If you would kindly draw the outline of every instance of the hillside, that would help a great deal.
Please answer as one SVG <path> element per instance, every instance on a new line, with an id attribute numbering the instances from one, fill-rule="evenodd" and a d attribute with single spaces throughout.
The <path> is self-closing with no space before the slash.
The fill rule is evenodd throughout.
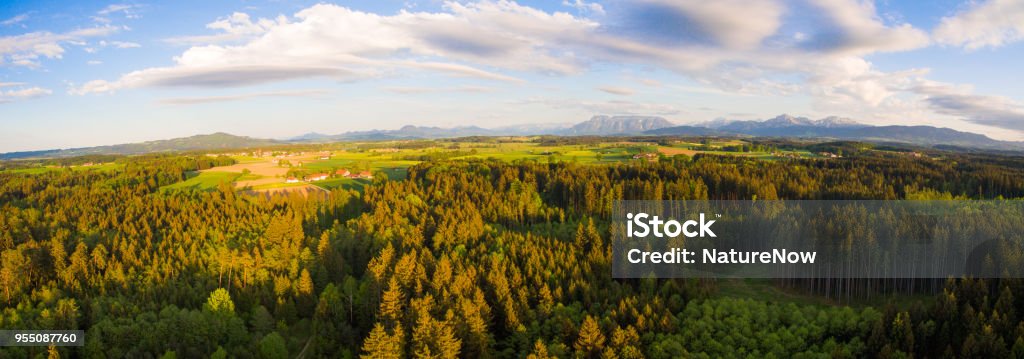
<path id="1" fill-rule="evenodd" d="M 164 140 L 149 141 L 145 142 L 92 147 L 35 151 L 15 152 L 0 154 L 0 159 L 13 159 L 47 157 L 66 157 L 97 154 L 114 154 L 125 155 L 162 152 L 244 148 L 273 145 L 283 143 L 275 140 L 253 138 L 244 136 L 238 136 L 219 132 L 216 133 Z"/>
<path id="2" fill-rule="evenodd" d="M 264 139 L 233 135 L 221 132 L 173 139 L 93 147 L 16 152 L 0 154 L 0 160 L 66 157 L 86 155 L 126 155 L 161 152 L 247 148 L 294 143 L 325 143 L 343 141 L 361 141 L 452 138 L 475 136 L 513 136 L 536 135 L 583 136 L 646 135 L 657 136 L 714 136 L 767 137 L 850 140 L 874 142 L 894 142 L 936 147 L 941 146 L 983 150 L 1024 151 L 1024 143 L 994 140 L 984 135 L 930 126 L 873 126 L 834 116 L 816 120 L 785 115 L 762 121 L 736 121 L 718 120 L 692 125 L 677 126 L 661 117 L 651 116 L 610 116 L 598 115 L 569 127 L 559 124 L 536 124 L 486 128 L 475 126 L 466 126 L 449 128 L 411 125 L 395 130 L 354 131 L 333 135 L 314 132 L 283 140 Z"/>
<path id="3" fill-rule="evenodd" d="M 1024 150 L 1024 143 L 1018 142 L 995 140 L 984 135 L 930 126 L 873 126 L 859 123 L 849 119 L 834 117 L 828 117 L 818 120 L 786 115 L 781 115 L 774 118 L 762 121 L 714 121 L 691 126 L 678 126 L 647 131 L 647 135 L 715 135 L 771 137 L 837 139 L 877 142 L 895 142 L 929 146 L 955 146 L 969 148 L 997 150 Z"/>

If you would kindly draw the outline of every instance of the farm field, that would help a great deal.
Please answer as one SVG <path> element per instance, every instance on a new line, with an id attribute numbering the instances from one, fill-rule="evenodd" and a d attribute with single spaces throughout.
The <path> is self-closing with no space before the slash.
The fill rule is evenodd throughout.
<path id="1" fill-rule="evenodd" d="M 162 191 L 189 190 L 212 190 L 222 183 L 232 183 L 242 176 L 241 173 L 222 171 L 199 171 L 188 174 L 189 178 L 187 180 L 170 185 L 161 188 Z"/>
<path id="2" fill-rule="evenodd" d="M 436 141 L 424 147 L 408 148 L 413 141 L 359 142 L 329 144 L 323 152 L 329 152 L 329 156 L 317 150 L 287 153 L 286 149 L 274 153 L 274 157 L 260 156 L 256 153 L 236 153 L 228 155 L 237 163 L 189 173 L 186 181 L 162 187 L 161 191 L 188 190 L 211 191 L 222 183 L 231 183 L 237 190 L 258 193 L 319 190 L 342 188 L 360 191 L 373 180 L 362 178 L 346 178 L 335 174 L 338 169 L 345 169 L 354 175 L 366 171 L 377 177 L 394 180 L 406 179 L 408 167 L 427 161 L 447 160 L 495 159 L 507 162 L 524 161 L 556 161 L 589 164 L 607 164 L 637 160 L 632 157 L 638 154 L 650 154 L 649 161 L 661 156 L 709 154 L 748 157 L 771 161 L 781 158 L 817 158 L 821 156 L 806 150 L 775 150 L 757 147 L 743 140 L 718 140 L 708 139 L 701 143 L 681 141 L 665 143 L 615 141 L 581 144 L 545 144 L 534 141 L 510 142 L 462 142 Z M 34 174 L 58 171 L 113 170 L 123 168 L 121 164 L 112 162 L 90 166 L 46 166 L 5 170 L 10 172 Z M 302 181 L 303 177 L 318 173 L 329 175 L 326 180 L 311 182 Z M 296 177 L 300 182 L 287 184 L 288 177 Z M 285 161 L 280 166 L 278 159 Z"/>
<path id="3" fill-rule="evenodd" d="M 13 173 L 17 173 L 36 174 L 49 172 L 66 170 L 81 171 L 90 171 L 88 170 L 105 171 L 114 170 L 123 168 L 123 165 L 116 163 L 105 163 L 101 164 L 88 166 L 71 166 L 67 167 L 53 166 L 26 168 L 7 170 Z"/>
<path id="4" fill-rule="evenodd" d="M 375 176 L 393 180 L 405 180 L 409 167 L 430 160 L 452 160 L 495 159 L 507 162 L 524 161 L 554 161 L 590 164 L 607 164 L 638 160 L 633 157 L 638 154 L 650 154 L 647 160 L 653 160 L 660 156 L 710 154 L 749 157 L 767 160 L 773 160 L 783 157 L 820 157 L 808 151 L 771 150 L 754 146 L 742 140 L 710 140 L 703 143 L 678 141 L 673 143 L 614 142 L 583 144 L 547 145 L 536 142 L 437 142 L 422 148 L 399 148 L 407 145 L 410 141 L 364 142 L 333 144 L 330 150 L 295 153 L 281 157 L 258 157 L 253 154 L 232 154 L 235 164 L 200 171 L 186 181 L 165 187 L 165 190 L 213 190 L 222 182 L 232 183 L 237 190 L 258 193 L 341 189 L 360 190 L 373 181 L 365 178 L 346 178 L 335 173 L 343 168 L 353 175 L 367 171 Z M 304 181 L 303 179 L 314 174 L 326 174 L 329 178 L 319 181 Z M 295 177 L 299 182 L 289 183 L 285 180 Z M 278 159 L 286 161 L 279 165 Z"/>

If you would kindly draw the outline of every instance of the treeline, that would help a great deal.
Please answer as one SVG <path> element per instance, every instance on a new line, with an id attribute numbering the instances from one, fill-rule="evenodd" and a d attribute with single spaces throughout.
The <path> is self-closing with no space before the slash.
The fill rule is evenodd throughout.
<path id="1" fill-rule="evenodd" d="M 923 193 L 971 198 L 1021 197 L 1024 192 L 1019 159 L 954 159 L 874 158 L 770 161 L 710 156 L 616 165 L 482 161 L 439 161 L 413 166 L 403 181 L 376 181 L 362 192 L 335 190 L 329 194 L 246 196 L 225 185 L 212 192 L 160 192 L 158 187 L 184 180 L 187 172 L 218 163 L 211 157 L 153 156 L 129 158 L 118 171 L 57 171 L 35 175 L 0 173 L 0 300 L 0 328 L 86 329 L 86 347 L 54 349 L 61 355 L 88 357 L 346 357 L 610 357 L 633 358 L 749 356 L 1005 357 L 1024 354 L 1024 291 L 1018 281 L 950 280 L 942 292 L 911 306 L 851 309 L 717 298 L 714 280 L 611 280 L 608 216 L 616 199 L 899 199 Z M 0 352 L 0 357 L 43 355 L 46 348 L 9 347 Z"/>
<path id="2" fill-rule="evenodd" d="M 411 154 L 392 156 L 393 160 L 421 161 L 425 162 L 446 160 L 459 157 L 476 155 L 479 151 L 476 149 L 462 150 L 457 149 L 449 150 L 433 151 L 417 154 Z"/>

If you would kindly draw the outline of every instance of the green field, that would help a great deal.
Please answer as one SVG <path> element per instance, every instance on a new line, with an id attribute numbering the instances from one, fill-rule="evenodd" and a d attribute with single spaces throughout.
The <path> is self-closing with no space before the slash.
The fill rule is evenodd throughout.
<path id="1" fill-rule="evenodd" d="M 363 188 L 371 182 L 371 180 L 365 179 L 335 178 L 322 181 L 315 182 L 314 185 L 328 190 L 333 189 L 340 188 L 348 190 L 354 190 L 362 192 Z M 389 178 L 393 178 L 389 174 Z"/>
<path id="2" fill-rule="evenodd" d="M 244 176 L 240 173 L 228 172 L 194 172 L 189 174 L 190 177 L 185 181 L 162 187 L 160 191 L 189 190 L 211 190 L 216 189 L 219 184 L 224 183 L 232 183 Z"/>
<path id="3" fill-rule="evenodd" d="M 322 160 L 304 164 L 302 169 L 317 172 L 331 172 L 337 169 L 345 168 L 354 173 L 365 170 L 373 172 L 383 172 L 387 175 L 389 179 L 405 179 L 407 168 L 419 163 L 419 161 L 397 160 L 393 160 L 391 155 L 370 155 L 362 153 L 346 153 L 341 155 L 335 156 L 328 160 Z"/>
<path id="4" fill-rule="evenodd" d="M 750 157 L 770 161 L 781 159 L 791 154 L 804 158 L 816 158 L 820 156 L 805 150 L 792 150 L 738 152 L 726 149 L 730 146 L 750 145 L 747 141 L 734 139 L 730 140 L 710 140 L 699 143 L 679 141 L 659 144 L 647 142 L 615 142 L 559 145 L 543 145 L 537 142 L 438 142 L 435 147 L 381 151 L 376 151 L 366 148 L 386 146 L 391 143 L 363 142 L 338 144 L 334 146 L 345 146 L 345 150 L 335 149 L 330 159 L 324 160 L 300 161 L 301 165 L 292 168 L 297 176 L 323 172 L 333 174 L 335 170 L 344 168 L 354 173 L 369 171 L 380 177 L 382 173 L 387 179 L 401 180 L 406 178 L 409 168 L 426 160 L 453 160 L 494 159 L 509 162 L 525 160 L 542 162 L 559 161 L 586 164 L 607 164 L 634 161 L 633 155 L 641 153 L 658 153 L 660 149 L 682 149 L 689 150 L 688 154 L 700 153 L 717 155 Z M 222 170 L 209 172 L 193 172 L 186 181 L 163 187 L 161 191 L 186 190 L 214 190 L 221 183 L 232 183 L 259 179 L 267 176 Z M 8 172 L 34 174 L 66 170 L 113 170 L 123 168 L 120 164 L 109 163 L 94 166 L 58 167 L 54 166 L 17 169 Z M 341 188 L 359 190 L 372 181 L 363 179 L 332 178 L 312 184 L 325 189 Z M 248 187 L 244 190 L 259 190 L 301 186 L 305 183 L 286 183 L 282 177 L 279 183 L 262 183 Z M 234 159 L 240 164 L 264 162 L 268 159 L 242 155 L 233 155 Z M 400 141 L 393 146 L 402 146 Z"/>
<path id="5" fill-rule="evenodd" d="M 611 163 L 631 160 L 633 154 L 644 152 L 651 152 L 655 150 L 653 146 L 617 144 L 583 145 L 544 146 L 534 143 L 504 143 L 491 147 L 477 148 L 478 154 L 457 157 L 454 159 L 496 159 L 506 161 L 524 160 L 547 161 L 551 159 L 558 161 L 584 163 Z"/>
<path id="6" fill-rule="evenodd" d="M 750 144 L 740 139 L 702 143 L 677 142 L 666 146 L 644 142 L 616 142 L 585 144 L 545 145 L 535 142 L 505 142 L 501 143 L 479 142 L 445 142 L 429 148 L 376 151 L 362 147 L 372 145 L 377 148 L 388 144 L 379 142 L 363 143 L 349 143 L 346 150 L 334 150 L 329 160 L 304 161 L 292 168 L 298 176 L 327 172 L 333 176 L 335 171 L 344 168 L 353 173 L 369 171 L 379 178 L 382 173 L 389 179 L 396 180 L 406 179 L 409 168 L 426 160 L 455 160 L 494 159 L 509 162 L 524 160 L 541 162 L 558 161 L 588 164 L 605 164 L 634 161 L 633 155 L 641 153 L 658 153 L 660 148 L 675 148 L 710 154 L 751 157 L 767 160 L 774 160 L 780 158 L 769 152 L 744 152 L 726 151 L 726 146 L 736 146 Z M 222 180 L 240 181 L 258 178 L 252 175 L 231 179 L 223 175 L 207 175 L 179 184 L 184 188 L 214 188 Z M 364 179 L 332 178 L 325 181 L 319 181 L 311 184 L 328 190 L 338 188 L 360 190 L 372 181 Z M 282 182 L 256 185 L 245 189 L 254 190 L 293 187 L 303 184 L 287 184 Z M 232 156 L 240 163 L 251 163 L 265 160 L 246 156 Z M 797 154 L 801 157 L 815 157 L 808 151 L 779 151 Z"/>
<path id="7" fill-rule="evenodd" d="M 86 171 L 90 170 L 103 171 L 109 171 L 123 168 L 123 165 L 116 163 L 106 163 L 102 164 L 89 166 L 83 166 L 61 167 L 55 166 L 37 167 L 5 170 L 12 173 L 38 174 L 43 173 L 68 170 L 77 171 Z"/>

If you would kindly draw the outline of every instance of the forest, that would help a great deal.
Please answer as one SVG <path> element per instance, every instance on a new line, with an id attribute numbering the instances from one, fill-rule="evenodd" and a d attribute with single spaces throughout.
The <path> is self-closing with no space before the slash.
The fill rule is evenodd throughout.
<path id="1" fill-rule="evenodd" d="M 130 358 L 604 358 L 753 357 L 795 358 L 914 357 L 1024 358 L 1024 280 L 948 278 L 917 285 L 864 280 L 853 286 L 859 298 L 876 298 L 868 304 L 838 295 L 832 289 L 851 285 L 834 279 L 776 281 L 774 285 L 788 292 L 826 298 L 830 304 L 817 305 L 770 298 L 720 295 L 721 282 L 708 279 L 612 279 L 609 220 L 615 200 L 750 199 L 1016 199 L 1024 197 L 1024 157 L 947 153 L 940 158 L 866 154 L 826 159 L 760 159 L 700 154 L 624 163 L 581 164 L 567 161 L 425 158 L 401 180 L 376 179 L 360 191 L 337 188 L 327 193 L 246 195 L 226 183 L 211 191 L 159 191 L 160 187 L 186 180 L 189 171 L 231 164 L 230 158 L 175 154 L 118 157 L 123 167 L 108 171 L 0 172 L 0 329 L 82 329 L 87 337 L 83 347 L 0 347 L 0 358 L 47 357 Z"/>

